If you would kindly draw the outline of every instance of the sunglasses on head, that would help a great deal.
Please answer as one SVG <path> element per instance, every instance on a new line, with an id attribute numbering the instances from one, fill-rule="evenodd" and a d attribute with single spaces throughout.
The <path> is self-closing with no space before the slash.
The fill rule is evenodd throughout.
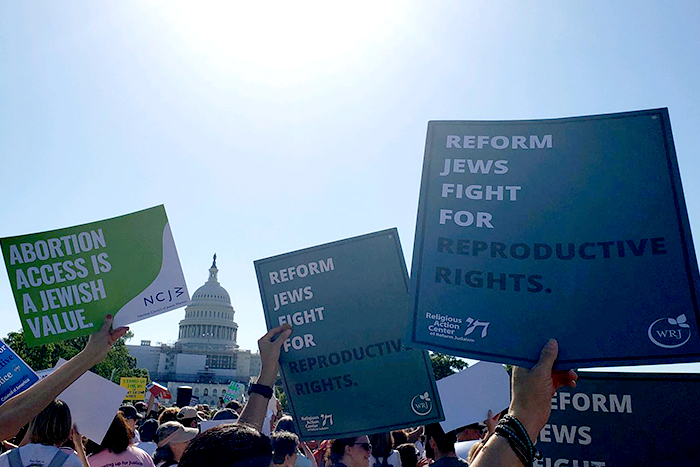
<path id="1" fill-rule="evenodd" d="M 360 446 L 361 447 L 368 452 L 371 452 L 372 447 L 370 443 L 368 442 L 365 442 L 361 443 L 355 443 L 354 445 Z"/>

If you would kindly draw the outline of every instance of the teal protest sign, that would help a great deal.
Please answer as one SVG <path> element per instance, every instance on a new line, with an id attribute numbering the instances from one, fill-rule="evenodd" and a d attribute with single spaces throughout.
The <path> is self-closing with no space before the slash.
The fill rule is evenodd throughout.
<path id="1" fill-rule="evenodd" d="M 700 356 L 698 325 L 698 271 L 666 109 L 554 120 L 429 122 L 412 267 L 410 343 L 416 346 L 494 362 L 532 365 L 549 337 L 560 341 L 559 368 L 697 361 Z"/>
<path id="2" fill-rule="evenodd" d="M 15 395 L 22 392 L 39 380 L 38 375 L 8 346 L 0 339 L 0 405 L 4 403 Z"/>
<path id="3" fill-rule="evenodd" d="M 535 467 L 570 467 L 645 466 L 666 467 L 688 465 L 697 465 L 697 420 L 700 415 L 697 400 L 700 389 L 700 374 L 591 373 L 580 371 L 576 389 L 564 388 L 553 396 L 551 417 L 539 434 L 536 446 L 544 458 L 533 462 Z M 673 435 L 665 436 L 670 429 Z"/>
<path id="4" fill-rule="evenodd" d="M 0 239 L 6 267 L 28 346 L 34 346 L 89 334 L 100 328 L 106 314 L 115 314 L 114 327 L 139 321 L 186 305 L 189 297 L 165 210 L 163 205 L 123 216 L 101 221 L 57 230 Z"/>
<path id="5" fill-rule="evenodd" d="M 444 419 L 427 352 L 405 348 L 402 338 L 405 329 L 408 279 L 396 228 L 256 261 L 255 266 L 268 328 L 288 323 L 293 326 L 293 334 L 283 345 L 280 361 L 282 377 L 292 414 L 302 439 L 329 439 L 436 422 Z"/>

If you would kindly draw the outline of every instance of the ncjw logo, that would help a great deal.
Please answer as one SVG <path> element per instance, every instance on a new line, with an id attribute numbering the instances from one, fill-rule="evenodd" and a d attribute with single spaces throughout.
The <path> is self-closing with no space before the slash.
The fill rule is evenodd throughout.
<path id="1" fill-rule="evenodd" d="M 680 347 L 689 341 L 691 334 L 690 327 L 686 322 L 688 318 L 683 314 L 675 318 L 661 318 L 653 322 L 648 329 L 648 338 L 656 345 L 663 348 L 676 348 Z"/>
<path id="2" fill-rule="evenodd" d="M 170 289 L 152 294 L 148 297 L 143 298 L 144 302 L 144 306 L 152 305 L 157 302 L 170 302 L 174 299 L 179 297 L 184 294 L 183 287 L 174 287 Z"/>
<path id="3" fill-rule="evenodd" d="M 432 410 L 432 402 L 427 391 L 422 394 L 417 395 L 412 399 L 411 404 L 411 408 L 416 415 L 423 416 L 428 415 Z"/>

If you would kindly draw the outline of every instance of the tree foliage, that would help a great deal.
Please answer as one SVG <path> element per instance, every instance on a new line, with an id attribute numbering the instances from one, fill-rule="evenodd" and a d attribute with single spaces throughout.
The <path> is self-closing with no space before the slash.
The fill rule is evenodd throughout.
<path id="1" fill-rule="evenodd" d="M 68 360 L 84 349 L 89 337 L 85 336 L 29 348 L 26 344 L 23 331 L 9 333 L 5 340 L 6 344 L 14 351 L 34 370 L 41 370 L 54 367 L 59 358 Z M 133 337 L 133 333 L 129 332 L 115 343 L 105 359 L 93 367 L 90 371 L 118 383 L 120 377 L 145 377 L 150 379 L 147 369 L 137 368 L 137 360 L 129 354 L 126 345 L 127 340 Z"/>
<path id="2" fill-rule="evenodd" d="M 468 363 L 462 359 L 452 356 L 439 353 L 430 352 L 430 359 L 436 381 L 442 379 L 468 367 Z"/>

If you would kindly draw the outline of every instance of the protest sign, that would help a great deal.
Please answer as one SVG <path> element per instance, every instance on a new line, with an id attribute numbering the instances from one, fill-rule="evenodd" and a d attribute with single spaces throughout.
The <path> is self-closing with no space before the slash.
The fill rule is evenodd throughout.
<path id="1" fill-rule="evenodd" d="M 172 398 L 171 394 L 167 387 L 160 384 L 156 382 L 151 382 L 146 388 L 148 392 L 152 395 L 157 398 L 170 399 Z"/>
<path id="2" fill-rule="evenodd" d="M 165 210 L 163 205 L 119 217 L 63 229 L 0 239 L 6 266 L 27 344 L 30 347 L 89 334 L 100 328 L 106 314 L 115 314 L 114 327 L 122 326 L 184 306 L 189 302 L 189 296 Z"/>
<path id="3" fill-rule="evenodd" d="M 13 396 L 22 392 L 28 388 L 40 379 L 38 375 L 7 345 L 0 339 L 0 405 L 4 403 Z"/>
<path id="4" fill-rule="evenodd" d="M 443 417 L 429 359 L 426 352 L 406 349 L 402 338 L 406 322 L 407 274 L 396 228 L 256 261 L 255 266 L 268 329 L 288 322 L 294 327 L 293 335 L 283 345 L 280 359 L 282 377 L 291 410 L 301 439 L 325 439 L 382 431 L 440 421 Z"/>
<path id="5" fill-rule="evenodd" d="M 436 382 L 446 419 L 440 423 L 444 432 L 448 432 L 473 423 L 482 423 L 487 419 L 489 409 L 495 414 L 508 407 L 510 402 L 510 379 L 508 373 L 502 365 L 485 362 L 479 362 L 463 370 Z"/>
<path id="6" fill-rule="evenodd" d="M 128 390 L 92 372 L 88 371 L 79 378 L 56 398 L 63 401 L 69 406 L 72 419 L 80 434 L 100 445 Z M 65 359 L 60 359 L 55 368 L 59 367 L 65 363 Z"/>
<path id="7" fill-rule="evenodd" d="M 642 465 L 659 467 L 697 464 L 697 421 L 700 416 L 697 400 L 700 389 L 700 375 L 680 374 L 601 373 L 579 372 L 577 389 L 564 388 L 552 397 L 552 416 L 539 434 L 537 446 L 544 458 L 532 464 L 538 467 L 589 467 Z"/>
<path id="8" fill-rule="evenodd" d="M 412 267 L 410 345 L 488 361 L 533 366 L 548 338 L 557 338 L 561 346 L 556 368 L 665 363 L 697 361 L 700 356 L 698 296 L 698 271 L 666 109 L 550 120 L 469 122 L 429 122 Z"/>
<path id="9" fill-rule="evenodd" d="M 235 400 L 239 400 L 244 394 L 245 390 L 245 385 L 241 383 L 235 382 L 231 382 L 228 387 L 222 395 L 225 402 L 230 402 Z"/>
<path id="10" fill-rule="evenodd" d="M 131 377 L 120 377 L 120 385 L 128 390 L 127 394 L 124 398 L 124 400 L 128 400 L 141 401 L 145 399 L 146 386 L 147 382 L 147 378 Z"/>

